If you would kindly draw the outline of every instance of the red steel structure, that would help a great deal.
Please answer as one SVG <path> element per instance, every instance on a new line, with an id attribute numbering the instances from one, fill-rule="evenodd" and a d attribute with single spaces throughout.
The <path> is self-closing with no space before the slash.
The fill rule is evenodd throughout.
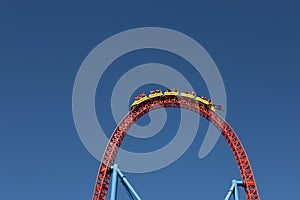
<path id="1" fill-rule="evenodd" d="M 129 113 L 123 118 L 114 131 L 107 145 L 100 165 L 92 199 L 93 200 L 105 200 L 107 197 L 109 188 L 111 172 L 110 171 L 110 167 L 114 165 L 117 153 L 120 146 L 130 127 L 141 117 L 150 111 L 162 108 L 180 108 L 188 110 L 198 114 L 206 119 L 213 124 L 226 140 L 234 156 L 240 171 L 241 177 L 245 184 L 245 192 L 247 200 L 259 200 L 260 198 L 252 169 L 245 150 L 237 135 L 228 123 L 217 113 L 200 102 L 194 99 L 178 96 L 169 96 L 163 95 L 156 98 L 150 99 L 139 104 L 129 111 Z"/>

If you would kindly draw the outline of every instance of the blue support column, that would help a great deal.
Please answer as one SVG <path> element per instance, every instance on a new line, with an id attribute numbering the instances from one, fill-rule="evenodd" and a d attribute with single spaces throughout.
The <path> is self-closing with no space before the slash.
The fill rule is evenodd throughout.
<path id="1" fill-rule="evenodd" d="M 229 200 L 234 191 L 235 188 L 234 185 L 232 185 L 229 190 L 224 200 Z"/>
<path id="2" fill-rule="evenodd" d="M 112 173 L 111 178 L 112 176 L 112 181 L 110 200 L 116 200 L 117 196 L 117 191 L 118 177 L 120 178 L 131 200 L 141 200 L 140 196 L 138 195 L 125 176 L 118 168 L 118 166 L 119 165 L 115 164 L 114 165 L 110 167 L 111 173 Z M 234 199 L 235 200 L 239 200 L 239 196 L 238 189 L 239 186 L 245 187 L 245 185 L 243 181 L 238 181 L 234 179 L 232 180 L 232 184 L 224 200 L 229 200 L 232 195 Z"/>
<path id="3" fill-rule="evenodd" d="M 117 196 L 117 192 L 118 178 L 120 178 L 122 183 L 124 186 L 131 200 L 142 200 L 133 188 L 129 182 L 126 178 L 124 174 L 118 169 L 118 165 L 116 164 L 114 164 L 114 165 L 110 167 L 111 173 L 111 189 L 110 200 L 116 200 Z"/>
<path id="4" fill-rule="evenodd" d="M 232 184 L 234 185 L 234 198 L 235 200 L 239 200 L 239 196 L 238 189 L 237 181 L 236 180 L 232 180 Z"/>
<path id="5" fill-rule="evenodd" d="M 118 178 L 118 174 L 117 169 L 118 171 L 118 165 L 117 164 L 113 165 L 110 169 L 112 170 L 112 180 L 111 193 L 110 200 L 116 200 L 117 196 L 117 190 Z"/>
<path id="6" fill-rule="evenodd" d="M 117 170 L 118 174 L 121 179 L 121 180 L 128 192 L 131 198 L 138 200 L 141 200 L 140 196 L 138 195 L 129 182 L 126 178 L 124 174 L 118 169 Z"/>
<path id="7" fill-rule="evenodd" d="M 239 200 L 239 198 L 238 187 L 240 186 L 244 187 L 245 185 L 243 181 L 236 181 L 235 179 L 233 180 L 232 181 L 232 185 L 229 190 L 224 200 L 229 200 L 232 195 L 233 195 L 234 199 L 235 200 Z"/>

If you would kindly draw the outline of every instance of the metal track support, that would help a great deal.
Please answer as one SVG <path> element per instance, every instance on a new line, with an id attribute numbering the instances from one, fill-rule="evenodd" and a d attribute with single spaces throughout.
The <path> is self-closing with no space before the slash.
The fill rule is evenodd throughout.
<path id="1" fill-rule="evenodd" d="M 233 195 L 234 200 L 240 200 L 238 191 L 238 187 L 240 186 L 245 187 L 245 185 L 243 181 L 238 181 L 234 179 L 233 181 L 232 179 L 232 185 L 229 190 L 224 200 L 229 200 L 232 195 Z"/>
<path id="2" fill-rule="evenodd" d="M 114 165 L 110 167 L 110 169 L 112 172 L 112 180 L 111 195 L 110 200 L 116 200 L 117 194 L 117 189 L 118 179 L 119 177 L 121 181 L 127 192 L 130 199 L 133 200 L 141 200 L 140 196 L 137 193 L 129 182 L 125 176 L 119 169 L 117 164 L 114 164 Z"/>

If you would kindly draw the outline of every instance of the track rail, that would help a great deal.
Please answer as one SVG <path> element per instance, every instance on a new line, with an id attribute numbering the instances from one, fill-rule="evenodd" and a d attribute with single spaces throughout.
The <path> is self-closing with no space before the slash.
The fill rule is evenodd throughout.
<path id="1" fill-rule="evenodd" d="M 105 200 L 108 194 L 110 179 L 110 172 L 109 167 L 113 165 L 119 148 L 130 127 L 141 117 L 147 113 L 153 110 L 170 107 L 171 108 L 182 108 L 196 113 L 203 117 L 213 124 L 226 140 L 234 156 L 240 171 L 241 177 L 245 184 L 245 192 L 247 200 L 258 200 L 260 199 L 253 172 L 249 160 L 242 144 L 237 135 L 228 123 L 217 113 L 213 111 L 206 106 L 193 99 L 183 97 L 169 96 L 163 96 L 152 100 L 144 102 L 140 104 L 130 111 L 121 121 L 114 131 L 107 145 L 100 165 L 92 199 L 93 200 Z"/>

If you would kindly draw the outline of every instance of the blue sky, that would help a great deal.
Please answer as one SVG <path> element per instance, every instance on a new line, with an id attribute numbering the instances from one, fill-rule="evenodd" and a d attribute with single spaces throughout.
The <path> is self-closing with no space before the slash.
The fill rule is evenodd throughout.
<path id="1" fill-rule="evenodd" d="M 0 121 L 0 158 L 0 199 L 90 199 L 92 194 L 99 162 L 90 155 L 80 141 L 73 121 L 72 110 L 72 91 L 76 74 L 83 60 L 92 49 L 102 41 L 115 34 L 132 28 L 152 26 L 170 28 L 181 32 L 191 37 L 203 45 L 216 63 L 223 78 L 227 95 L 227 120 L 239 135 L 249 155 L 262 199 L 292 199 L 297 197 L 300 173 L 298 122 L 300 110 L 298 104 L 300 84 L 299 76 L 300 52 L 299 3 L 295 1 L 278 2 L 274 1 L 263 2 L 259 1 L 246 2 L 234 1 L 211 2 L 207 1 L 150 1 L 146 2 L 134 1 L 113 2 L 93 1 L 6 1 L 0 3 L 0 97 L 1 101 Z M 161 170 L 145 174 L 126 174 L 144 199 L 222 199 L 230 185 L 232 178 L 239 178 L 238 170 L 232 155 L 225 141 L 221 138 L 214 149 L 205 159 L 199 160 L 197 154 L 208 123 L 203 122 L 195 141 L 185 154 L 173 164 Z M 107 76 L 111 76 L 118 66 L 134 66 L 135 63 L 161 62 L 176 67 L 181 61 L 171 55 L 144 51 L 119 60 Z M 106 124 L 105 131 L 110 134 L 116 125 L 109 117 L 100 123 Z M 123 147 L 130 149 L 135 143 L 135 139 L 128 137 Z M 198 81 L 189 70 L 185 75 L 193 81 Z M 100 103 L 96 103 L 97 115 L 102 116 Z M 136 143 L 136 148 L 142 152 L 143 143 Z M 101 93 L 97 90 L 96 99 L 102 99 Z M 153 148 L 162 143 L 153 141 Z M 148 123 L 146 118 L 139 123 Z M 120 199 L 127 199 L 119 195 Z"/>

